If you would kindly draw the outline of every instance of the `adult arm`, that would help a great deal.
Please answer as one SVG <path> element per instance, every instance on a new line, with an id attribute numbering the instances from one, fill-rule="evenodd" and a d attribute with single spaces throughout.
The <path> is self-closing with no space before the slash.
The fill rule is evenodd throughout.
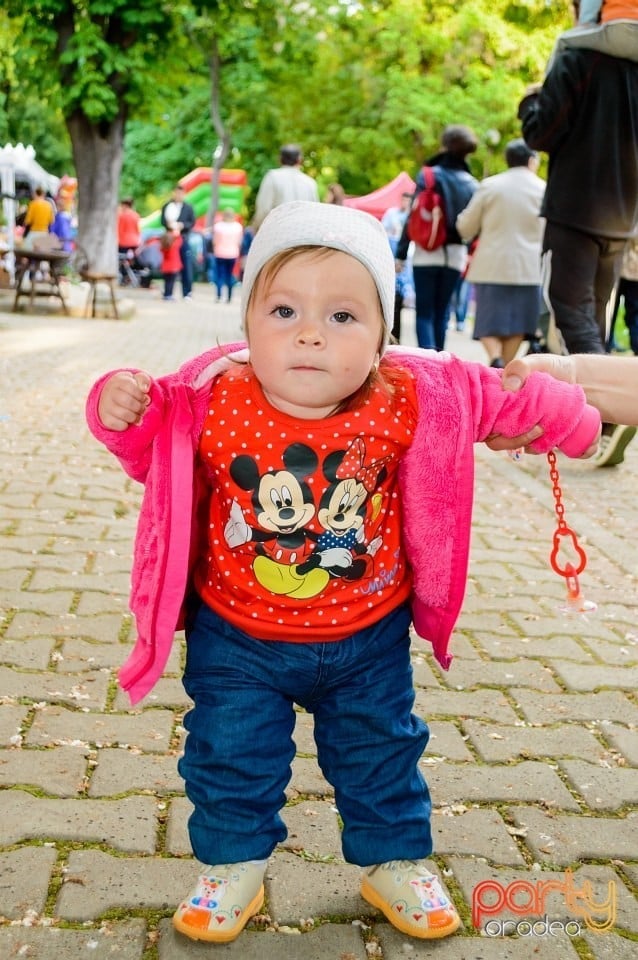
<path id="1" fill-rule="evenodd" d="M 458 216 L 456 222 L 456 227 L 461 239 L 465 242 L 469 242 L 479 236 L 483 215 L 486 192 L 485 184 L 481 183 L 473 195 L 468 205 Z"/>
<path id="2" fill-rule="evenodd" d="M 638 359 L 633 357 L 619 357 L 610 355 L 580 354 L 565 356 L 546 354 L 534 354 L 509 362 L 503 373 L 503 388 L 509 391 L 519 391 L 532 371 L 542 371 L 563 382 L 579 384 L 583 389 L 589 403 L 599 409 L 603 422 L 638 425 Z"/>

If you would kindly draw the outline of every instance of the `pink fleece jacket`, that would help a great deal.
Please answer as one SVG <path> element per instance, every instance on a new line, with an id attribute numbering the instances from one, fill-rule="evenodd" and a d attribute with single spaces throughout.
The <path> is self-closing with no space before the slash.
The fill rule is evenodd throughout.
<path id="1" fill-rule="evenodd" d="M 530 376 L 519 393 L 504 392 L 498 371 L 448 354 L 390 346 L 384 358 L 410 369 L 415 377 L 419 414 L 414 440 L 400 467 L 399 481 L 405 503 L 404 542 L 413 573 L 412 617 L 417 634 L 431 642 L 436 659 L 447 670 L 452 660 L 447 647 L 463 601 L 468 566 L 474 475 L 473 445 L 494 433 L 516 437 L 540 422 L 545 432 L 532 448 L 540 454 L 556 447 L 572 458 L 580 456 L 594 442 L 601 421 L 597 410 L 586 405 L 583 390 L 539 373 Z M 175 631 L 180 628 L 182 607 L 199 542 L 196 518 L 201 488 L 194 465 L 212 380 L 236 360 L 249 358 L 245 344 L 231 344 L 208 352 L 186 363 L 175 373 L 152 382 L 149 406 L 141 424 L 119 433 L 105 429 L 96 409 L 103 384 L 114 371 L 97 380 L 87 399 L 87 420 L 92 433 L 117 457 L 128 474 L 145 485 L 135 543 L 130 605 L 136 620 L 138 642 L 118 675 L 133 704 L 143 698 L 160 678 L 168 658 Z"/>

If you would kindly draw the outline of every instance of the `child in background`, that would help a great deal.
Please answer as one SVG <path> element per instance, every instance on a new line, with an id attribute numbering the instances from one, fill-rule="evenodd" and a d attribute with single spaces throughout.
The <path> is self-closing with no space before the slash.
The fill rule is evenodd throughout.
<path id="1" fill-rule="evenodd" d="M 577 22 L 576 26 L 560 35 L 557 41 L 557 50 L 572 47 L 596 50 L 611 56 L 638 61 L 638 0 L 583 0 L 573 4 Z"/>
<path id="2" fill-rule="evenodd" d="M 462 604 L 467 574 L 473 490 L 474 444 L 496 434 L 519 435 L 539 422 L 544 432 L 538 451 L 558 447 L 575 458 L 593 453 L 601 422 L 578 388 L 535 375 L 518 394 L 504 392 L 497 371 L 444 354 L 387 346 L 393 319 L 395 267 L 385 230 L 372 216 L 344 206 L 295 201 L 277 207 L 266 217 L 250 248 L 244 274 L 241 311 L 248 343 L 216 347 L 160 380 L 133 368 L 108 373 L 94 385 L 86 405 L 90 430 L 119 458 L 128 474 L 146 484 L 136 541 L 131 604 L 139 629 L 136 646 L 119 676 L 134 703 L 149 692 L 165 667 L 175 630 L 186 621 L 185 688 L 194 705 L 184 721 L 188 734 L 179 767 L 194 809 L 188 829 L 194 854 L 206 867 L 173 916 L 174 927 L 194 940 L 232 942 L 263 904 L 266 861 L 287 835 L 280 814 L 294 754 L 295 703 L 313 715 L 319 765 L 332 786 L 343 823 L 344 858 L 363 867 L 361 894 L 402 932 L 421 939 L 445 938 L 461 925 L 456 909 L 426 860 L 432 852 L 430 795 L 419 766 L 429 736 L 426 724 L 412 712 L 414 702 L 409 627 L 431 642 L 441 666 L 449 667 L 448 641 Z"/>
<path id="3" fill-rule="evenodd" d="M 162 265 L 161 269 L 164 282 L 164 290 L 162 299 L 166 301 L 174 301 L 173 291 L 176 278 L 181 272 L 182 266 L 180 250 L 183 239 L 178 225 L 170 225 L 162 236 L 160 243 L 162 254 Z"/>

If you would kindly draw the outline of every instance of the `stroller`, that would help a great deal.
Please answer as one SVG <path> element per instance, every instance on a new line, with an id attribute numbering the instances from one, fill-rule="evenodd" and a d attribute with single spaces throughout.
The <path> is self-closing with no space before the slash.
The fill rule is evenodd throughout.
<path id="1" fill-rule="evenodd" d="M 153 278 L 161 274 L 161 253 L 158 245 L 144 242 L 138 248 L 119 252 L 118 257 L 119 282 L 121 286 L 149 288 Z"/>

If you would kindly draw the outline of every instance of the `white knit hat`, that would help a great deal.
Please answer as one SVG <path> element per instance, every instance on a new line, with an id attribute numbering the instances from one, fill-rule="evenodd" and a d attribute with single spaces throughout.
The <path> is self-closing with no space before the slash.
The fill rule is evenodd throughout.
<path id="1" fill-rule="evenodd" d="M 373 216 L 353 208 L 311 201 L 293 201 L 278 206 L 267 215 L 256 234 L 248 252 L 242 281 L 241 300 L 241 318 L 245 326 L 247 305 L 254 284 L 262 268 L 279 252 L 300 246 L 322 246 L 345 252 L 360 261 L 370 273 L 377 287 L 385 323 L 385 342 L 387 343 L 393 323 L 396 275 L 394 261 L 388 238 L 383 227 Z"/>

